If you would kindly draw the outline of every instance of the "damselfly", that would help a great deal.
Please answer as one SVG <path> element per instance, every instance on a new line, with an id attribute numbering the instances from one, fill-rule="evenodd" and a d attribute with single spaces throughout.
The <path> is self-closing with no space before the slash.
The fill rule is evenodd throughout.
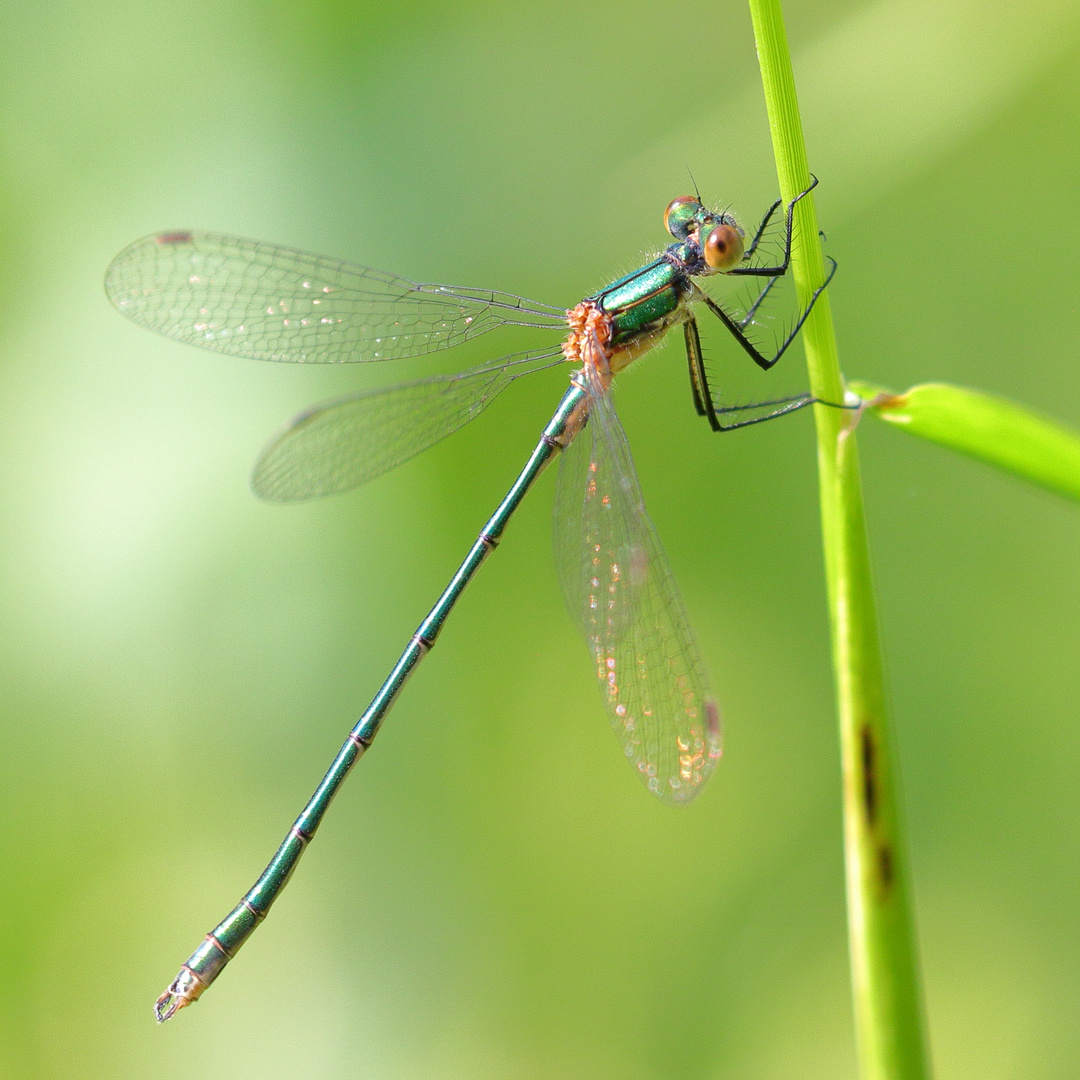
<path id="1" fill-rule="evenodd" d="M 628 443 L 609 394 L 613 376 L 654 346 L 676 325 L 683 328 L 694 406 L 715 430 L 729 430 L 801 408 L 814 400 L 805 394 L 750 406 L 722 407 L 709 384 L 692 305 L 703 302 L 761 368 L 769 369 L 792 343 L 822 289 L 816 292 L 788 334 L 762 352 L 749 333 L 761 304 L 789 266 L 794 206 L 810 187 L 785 208 L 782 258 L 773 265 L 756 264 L 759 245 L 782 202 L 774 202 L 748 243 L 732 214 L 708 211 L 697 197 L 678 197 L 666 209 L 665 224 L 675 241 L 663 253 L 568 311 L 500 292 L 412 282 L 394 275 L 266 244 L 203 232 L 169 232 L 139 240 L 116 257 L 105 276 L 108 296 L 122 314 L 166 336 L 226 354 L 276 361 L 316 363 L 389 360 L 444 350 L 504 325 L 560 331 L 565 340 L 460 373 L 429 377 L 323 404 L 302 414 L 266 449 L 254 468 L 253 487 L 266 500 L 292 501 L 349 489 L 400 464 L 473 419 L 509 384 L 523 375 L 569 361 L 570 385 L 522 471 L 357 724 L 265 871 L 241 902 L 205 939 L 155 1005 L 159 1022 L 197 999 L 266 915 L 347 774 L 369 746 L 410 674 L 432 646 L 462 591 L 497 544 L 518 504 L 552 458 L 564 450 L 556 495 L 555 544 L 566 605 L 587 643 L 610 719 L 629 761 L 651 791 L 670 803 L 688 802 L 700 790 L 721 755 L 720 715 L 658 536 L 645 510 Z M 738 317 L 705 293 L 694 280 L 715 274 L 766 279 L 756 297 Z"/>

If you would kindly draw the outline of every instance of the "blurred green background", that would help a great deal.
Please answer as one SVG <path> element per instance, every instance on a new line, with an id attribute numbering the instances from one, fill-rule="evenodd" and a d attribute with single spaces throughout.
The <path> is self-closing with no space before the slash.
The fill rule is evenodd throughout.
<path id="1" fill-rule="evenodd" d="M 105 265 L 127 242 L 159 228 L 202 227 L 267 239 L 435 280 L 487 285 L 569 305 L 663 244 L 661 210 L 693 173 L 704 194 L 754 219 L 777 188 L 744 3 L 464 3 L 211 0 L 7 3 L 0 38 L 0 249 L 3 425 L 0 429 L 0 1078 L 472 1078 L 759 1080 L 855 1077 L 843 909 L 837 753 L 817 525 L 812 422 L 807 414 L 721 438 L 693 416 L 680 349 L 670 346 L 623 380 L 617 398 L 649 500 L 725 708 L 728 752 L 705 795 L 681 812 L 652 800 L 619 758 L 580 643 L 563 611 L 550 559 L 551 476 L 539 483 L 342 796 L 271 919 L 198 1006 L 158 1030 L 150 1006 L 192 948 L 253 881 L 391 663 L 519 467 L 564 386 L 564 371 L 520 383 L 468 430 L 354 495 L 290 508 L 262 505 L 247 491 L 247 471 L 268 435 L 297 409 L 328 396 L 485 359 L 489 338 L 440 360 L 322 371 L 228 359 L 161 340 L 118 317 L 100 288 Z M 865 420 L 859 434 L 906 801 L 932 1045 L 940 1080 L 1073 1077 L 1080 1074 L 1080 663 L 1080 515 L 1076 508 Z M 847 373 L 895 386 L 942 378 L 1006 394 L 1080 425 L 1080 138 L 1080 12 L 1071 1 L 791 0 L 787 11 L 821 221 L 842 270 L 831 292 Z M 733 345 L 710 338 L 717 364 L 745 364 Z"/>

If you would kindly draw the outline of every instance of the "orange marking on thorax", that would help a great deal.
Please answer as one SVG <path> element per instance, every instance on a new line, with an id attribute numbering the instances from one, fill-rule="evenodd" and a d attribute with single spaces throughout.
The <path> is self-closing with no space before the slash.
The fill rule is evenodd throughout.
<path id="1" fill-rule="evenodd" d="M 612 375 L 610 364 L 611 354 L 609 347 L 613 334 L 613 319 L 592 300 L 585 300 L 567 312 L 567 320 L 570 327 L 570 334 L 561 346 L 567 362 L 589 369 L 589 373 L 597 379 L 605 391 L 610 384 Z"/>

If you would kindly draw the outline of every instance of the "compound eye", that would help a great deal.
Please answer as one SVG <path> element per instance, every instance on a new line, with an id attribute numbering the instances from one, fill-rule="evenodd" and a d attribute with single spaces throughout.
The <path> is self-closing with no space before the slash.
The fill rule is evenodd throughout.
<path id="1" fill-rule="evenodd" d="M 689 196 L 682 196 L 673 200 L 666 209 L 664 216 L 665 227 L 674 238 L 679 241 L 686 240 L 695 222 L 697 212 L 701 205 L 695 197 Z"/>
<path id="2" fill-rule="evenodd" d="M 742 236 L 734 226 L 726 224 L 719 224 L 713 228 L 706 238 L 703 248 L 704 259 L 709 267 L 715 271 L 727 271 L 742 259 L 744 249 Z"/>

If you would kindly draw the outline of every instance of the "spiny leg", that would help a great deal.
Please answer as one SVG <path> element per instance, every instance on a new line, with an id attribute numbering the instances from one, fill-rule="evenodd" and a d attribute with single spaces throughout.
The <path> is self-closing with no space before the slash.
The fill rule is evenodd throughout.
<path id="1" fill-rule="evenodd" d="M 772 276 L 767 282 L 743 317 L 738 324 L 741 329 L 745 329 L 753 320 L 754 316 L 767 297 L 770 292 L 782 278 L 778 276 Z M 779 200 L 770 210 L 762 224 L 752 246 L 756 246 L 762 230 L 767 222 L 768 218 L 779 204 Z M 819 235 L 824 242 L 825 233 L 819 230 Z"/>
<path id="2" fill-rule="evenodd" d="M 800 410 L 805 407 L 817 403 L 830 405 L 834 403 L 822 402 L 807 393 L 788 398 L 742 406 L 735 406 L 714 410 L 717 420 L 712 429 L 717 432 L 727 432 L 764 422 Z M 730 413 L 776 405 L 778 407 L 767 413 L 742 420 L 726 421 L 719 418 Z"/>
<path id="3" fill-rule="evenodd" d="M 741 260 L 745 262 L 753 257 L 765 231 L 769 224 L 775 212 L 782 204 L 782 199 L 778 199 L 772 204 L 763 217 L 755 232 L 752 240 L 745 250 Z M 824 232 L 819 230 L 819 235 L 824 242 L 826 238 Z M 796 203 L 807 192 L 803 192 L 795 199 Z M 814 183 L 807 191 L 811 190 L 818 181 L 814 177 Z"/>
<path id="4" fill-rule="evenodd" d="M 782 204 L 782 199 L 777 199 L 766 212 L 755 232 L 752 240 L 745 250 L 743 256 L 743 262 L 747 261 L 752 258 L 768 225 L 776 211 Z"/>
<path id="5" fill-rule="evenodd" d="M 737 324 L 741 330 L 745 330 L 752 322 L 756 313 L 767 297 L 770 292 L 782 278 L 774 277 L 768 280 L 742 318 Z"/>
<path id="6" fill-rule="evenodd" d="M 746 420 L 726 424 L 722 422 L 719 430 L 728 431 L 773 419 L 801 409 L 809 405 L 815 404 L 855 412 L 857 421 L 859 411 L 865 406 L 865 401 L 851 404 L 844 402 L 833 402 L 818 398 L 809 393 L 785 398 L 739 406 L 724 407 L 716 410 L 717 414 L 723 415 L 771 406 L 781 406 L 772 412 Z"/>
<path id="7" fill-rule="evenodd" d="M 744 332 L 746 321 L 738 322 L 733 318 L 718 304 L 707 295 L 699 290 L 699 297 L 721 321 L 746 352 L 762 370 L 768 370 L 775 365 L 798 334 L 814 306 L 818 298 L 831 281 L 837 269 L 836 261 L 829 257 L 831 268 L 825 282 L 814 292 L 808 305 L 798 318 L 797 322 L 771 357 L 766 356 L 749 340 Z M 764 290 L 751 310 L 751 315 L 763 301 L 766 290 Z"/>
<path id="8" fill-rule="evenodd" d="M 802 408 L 814 401 L 813 395 L 805 394 L 748 405 L 716 408 L 704 363 L 696 320 L 690 315 L 684 324 L 684 332 L 691 385 L 695 408 L 699 414 L 707 417 L 713 432 L 728 431 L 758 423 Z M 771 406 L 779 406 L 773 412 L 747 420 L 727 422 L 721 419 L 721 415 L 741 412 Z"/>
<path id="9" fill-rule="evenodd" d="M 739 267 L 725 272 L 731 276 L 756 276 L 779 277 L 787 272 L 790 260 L 793 226 L 793 213 L 795 205 L 819 184 L 817 178 L 813 176 L 811 184 L 788 204 L 785 217 L 785 243 L 783 261 L 775 266 Z M 774 205 L 767 214 L 750 246 L 744 254 L 744 260 L 752 255 L 777 204 Z"/>
<path id="10" fill-rule="evenodd" d="M 727 432 L 757 424 L 800 410 L 812 404 L 820 404 L 830 407 L 846 409 L 857 409 L 861 406 L 825 401 L 807 393 L 761 402 L 716 408 L 710 392 L 707 388 L 706 400 L 709 406 L 704 414 L 709 416 L 710 426 L 714 432 Z M 774 407 L 772 411 L 749 419 L 730 421 L 720 418 L 756 409 Z"/>
<path id="11" fill-rule="evenodd" d="M 703 364 L 700 342 L 696 321 L 691 315 L 684 323 L 684 333 L 690 381 L 695 410 L 700 417 L 710 415 L 705 402 L 712 403 Z"/>

